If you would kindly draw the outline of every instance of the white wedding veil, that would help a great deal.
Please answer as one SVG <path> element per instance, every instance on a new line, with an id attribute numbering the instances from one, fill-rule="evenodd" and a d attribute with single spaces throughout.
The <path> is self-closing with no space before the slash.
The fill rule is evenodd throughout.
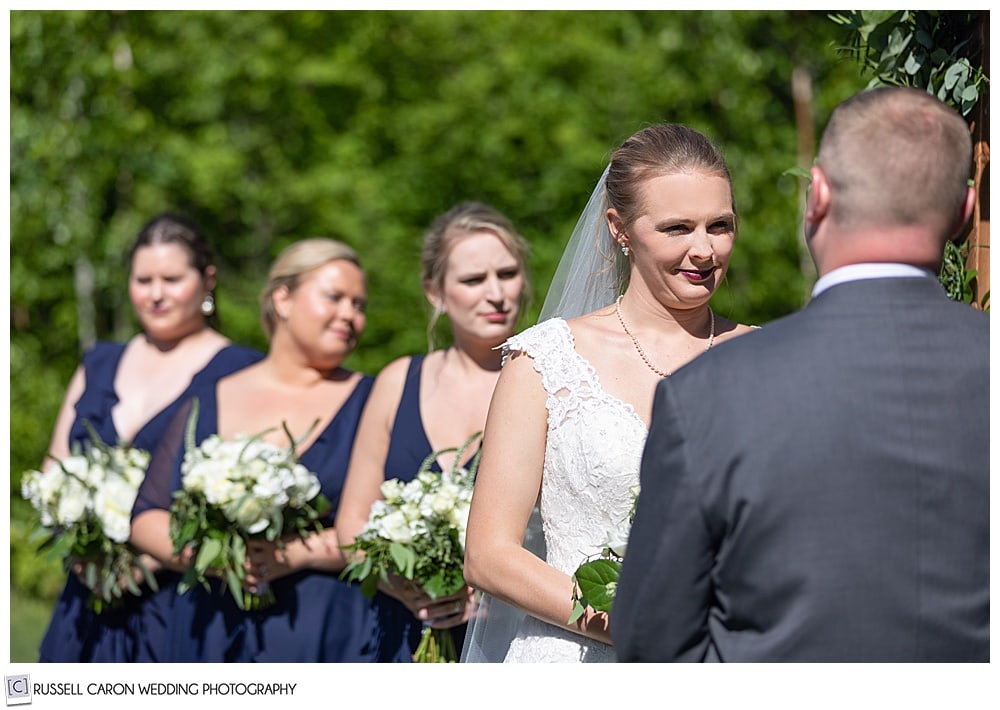
<path id="1" fill-rule="evenodd" d="M 623 280 L 628 268 L 627 260 L 617 249 L 606 218 L 607 204 L 605 184 L 610 163 L 598 181 L 571 235 L 552 280 L 539 316 L 539 322 L 555 317 L 569 319 L 589 313 L 614 303 L 623 286 Z"/>
<path id="2" fill-rule="evenodd" d="M 614 303 L 622 286 L 621 274 L 627 270 L 627 262 L 615 248 L 606 219 L 607 206 L 605 184 L 608 172 L 606 168 L 594 189 L 568 242 L 552 280 L 537 322 L 556 317 L 571 319 Z M 503 661 L 525 613 L 483 593 L 479 605 L 469 622 L 461 657 L 462 663 L 494 663 Z M 537 504 L 529 520 L 523 543 L 523 547 L 542 559 L 546 558 L 544 536 Z"/>

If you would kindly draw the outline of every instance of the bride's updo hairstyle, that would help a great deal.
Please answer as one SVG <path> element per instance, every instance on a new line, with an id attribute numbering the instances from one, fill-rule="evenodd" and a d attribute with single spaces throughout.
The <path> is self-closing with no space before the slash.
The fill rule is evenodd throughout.
<path id="1" fill-rule="evenodd" d="M 458 239 L 473 233 L 486 231 L 495 235 L 515 259 L 523 277 L 523 284 L 520 296 L 522 309 L 530 291 L 529 276 L 526 263 L 529 250 L 526 240 L 518 233 L 510 219 L 490 206 L 479 202 L 462 202 L 436 218 L 424 235 L 421 259 L 423 284 L 425 291 L 438 295 L 443 294 L 448 258 L 452 248 Z M 433 350 L 433 332 L 441 314 L 441 310 L 435 309 L 427 326 L 428 349 Z"/>
<path id="2" fill-rule="evenodd" d="M 640 195 L 640 187 L 648 179 L 665 175 L 696 172 L 723 178 L 729 183 L 734 215 L 736 211 L 730 171 L 720 150 L 700 132 L 679 124 L 659 124 L 645 128 L 629 138 L 612 154 L 605 182 L 607 208 L 615 208 L 627 230 L 643 212 Z M 615 256 L 615 267 L 623 286 L 627 283 L 629 260 L 621 254 L 617 244 L 613 242 L 604 246 Z"/>
<path id="3" fill-rule="evenodd" d="M 279 287 L 286 286 L 291 293 L 296 289 L 305 274 L 332 261 L 345 260 L 354 264 L 363 270 L 357 253 L 350 247 L 333 239 L 319 237 L 300 240 L 285 248 L 277 257 L 269 270 L 268 277 L 260 298 L 261 324 L 269 340 L 273 336 L 278 318 L 273 302 L 273 294 Z"/>

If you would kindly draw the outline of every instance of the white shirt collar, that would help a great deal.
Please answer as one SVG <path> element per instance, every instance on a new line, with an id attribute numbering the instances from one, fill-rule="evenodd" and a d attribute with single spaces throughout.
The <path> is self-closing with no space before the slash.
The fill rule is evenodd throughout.
<path id="1" fill-rule="evenodd" d="M 908 264 L 894 263 L 859 263 L 837 268 L 817 280 L 812 291 L 812 297 L 815 297 L 830 287 L 851 281 L 868 279 L 885 278 L 926 277 L 935 278 L 933 272 L 927 269 Z"/>

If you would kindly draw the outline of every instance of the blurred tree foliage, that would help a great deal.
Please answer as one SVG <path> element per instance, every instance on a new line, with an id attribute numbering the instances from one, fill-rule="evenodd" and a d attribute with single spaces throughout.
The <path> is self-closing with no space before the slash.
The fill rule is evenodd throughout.
<path id="1" fill-rule="evenodd" d="M 716 310 L 742 322 L 765 323 L 802 305 L 813 278 L 800 267 L 798 183 L 783 171 L 797 159 L 791 76 L 796 67 L 812 75 L 815 128 L 822 126 L 834 105 L 864 85 L 853 64 L 839 60 L 833 45 L 838 29 L 823 12 L 789 11 L 488 11 L 266 11 L 12 11 L 10 15 L 10 315 L 12 518 L 26 514 L 19 498 L 20 473 L 41 463 L 66 384 L 82 352 L 96 338 L 125 339 L 137 328 L 127 299 L 125 254 L 137 230 L 150 216 L 168 209 L 187 213 L 201 225 L 216 246 L 221 274 L 218 300 L 223 332 L 236 341 L 265 348 L 257 317 L 257 297 L 271 259 L 292 240 L 320 234 L 342 239 L 359 250 L 370 274 L 369 326 L 350 366 L 373 373 L 394 357 L 426 349 L 427 308 L 421 288 L 418 262 L 422 232 L 435 216 L 460 200 L 481 199 L 507 213 L 532 244 L 531 266 L 537 296 L 520 327 L 533 323 L 564 244 L 612 149 L 640 127 L 657 122 L 683 122 L 704 132 L 724 150 L 733 171 L 741 227 L 727 286 L 716 296 Z M 15 583 L 48 595 L 48 587 L 17 571 Z"/>

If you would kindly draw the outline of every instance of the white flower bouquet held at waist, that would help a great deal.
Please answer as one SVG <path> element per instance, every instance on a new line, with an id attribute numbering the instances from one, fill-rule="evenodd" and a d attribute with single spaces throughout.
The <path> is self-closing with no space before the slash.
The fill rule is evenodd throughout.
<path id="1" fill-rule="evenodd" d="M 184 593 L 197 583 L 209 589 L 209 576 L 221 577 L 239 607 L 244 610 L 265 608 L 274 601 L 273 591 L 266 585 L 253 592 L 245 588 L 247 573 L 247 542 L 253 538 L 281 543 L 283 538 L 295 535 L 303 537 L 322 529 L 321 519 L 331 508 L 316 475 L 297 462 L 295 450 L 298 443 L 283 424 L 290 443 L 287 447 L 278 447 L 261 439 L 269 430 L 253 436 L 241 435 L 229 442 L 214 434 L 195 446 L 195 429 L 198 413 L 197 400 L 187 424 L 181 489 L 174 492 L 171 508 L 170 534 L 177 555 L 190 545 L 193 560 L 178 586 L 178 592 Z"/>
<path id="2" fill-rule="evenodd" d="M 34 536 L 43 540 L 40 548 L 63 560 L 67 569 L 76 568 L 91 592 L 88 604 L 97 613 L 121 604 L 126 591 L 136 596 L 142 593 L 137 581 L 144 580 L 153 590 L 157 589 L 156 579 L 141 562 L 136 551 L 128 544 L 132 509 L 150 459 L 148 452 L 123 443 L 112 446 L 101 441 L 89 422 L 83 422 L 91 438 L 84 446 L 74 445 L 72 454 L 44 472 L 33 470 L 24 473 L 21 484 L 22 496 L 30 502 L 40 519 L 40 525 Z"/>
<path id="3" fill-rule="evenodd" d="M 362 593 L 373 598 L 380 582 L 390 582 L 390 576 L 400 577 L 422 588 L 432 600 L 458 593 L 466 586 L 463 572 L 466 531 L 474 483 L 480 456 L 478 451 L 467 469 L 461 463 L 468 448 L 482 436 L 478 431 L 458 447 L 435 452 L 426 457 L 412 480 L 404 484 L 398 479 L 386 480 L 380 488 L 384 498 L 373 503 L 367 523 L 351 545 L 344 546 L 350 561 L 341 578 L 361 582 Z M 413 657 L 415 662 L 456 662 L 458 654 L 450 630 L 425 626 L 420 644 Z M 440 454 L 457 451 L 452 467 L 441 473 L 430 471 Z"/>
<path id="4" fill-rule="evenodd" d="M 567 623 L 574 624 L 585 612 L 587 607 L 599 612 L 609 613 L 613 604 L 622 563 L 625 555 L 629 535 L 634 518 L 639 492 L 639 484 L 630 488 L 633 498 L 633 503 L 627 519 L 607 532 L 606 540 L 600 553 L 588 557 L 577 569 L 573 576 L 574 586 L 572 598 L 575 607 Z"/>

